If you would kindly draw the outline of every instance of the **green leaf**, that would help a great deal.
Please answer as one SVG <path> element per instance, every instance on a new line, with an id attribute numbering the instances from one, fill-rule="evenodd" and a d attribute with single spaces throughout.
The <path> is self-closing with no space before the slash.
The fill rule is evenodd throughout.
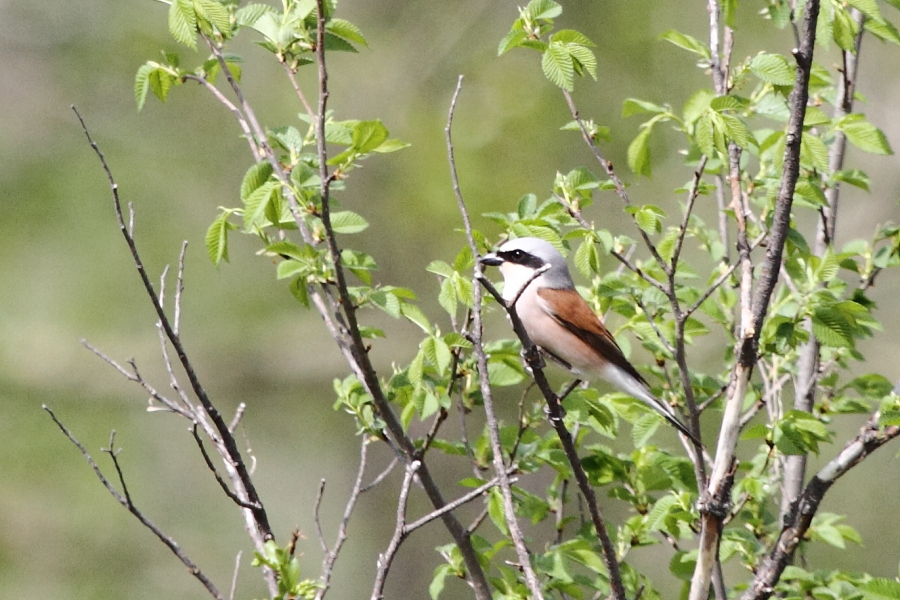
<path id="1" fill-rule="evenodd" d="M 900 45 L 900 33 L 897 29 L 891 22 L 884 20 L 877 21 L 875 20 L 866 20 L 864 26 L 865 29 L 880 39 L 892 43 L 896 45 Z"/>
<path id="2" fill-rule="evenodd" d="M 640 208 L 634 214 L 635 221 L 640 228 L 647 233 L 652 235 L 661 231 L 661 223 L 660 216 L 656 207 L 648 205 Z"/>
<path id="3" fill-rule="evenodd" d="M 235 17 L 236 23 L 239 27 L 252 26 L 265 14 L 275 12 L 274 8 L 268 5 L 252 3 L 241 8 L 235 12 Z"/>
<path id="4" fill-rule="evenodd" d="M 149 85 L 153 92 L 161 101 L 165 101 L 172 86 L 176 81 L 174 76 L 162 68 L 157 68 L 150 71 L 148 79 Z"/>
<path id="5" fill-rule="evenodd" d="M 649 138 L 652 128 L 646 127 L 640 131 L 636 137 L 628 147 L 627 156 L 628 165 L 633 172 L 638 175 L 651 176 L 651 166 L 650 157 Z"/>
<path id="6" fill-rule="evenodd" d="M 368 48 L 367 42 L 360 29 L 352 23 L 343 19 L 335 18 L 331 18 L 326 25 L 327 30 L 335 35 L 352 42 L 357 43 Z"/>
<path id="7" fill-rule="evenodd" d="M 454 316 L 456 313 L 457 303 L 456 288 L 452 279 L 450 278 L 446 278 L 441 283 L 438 299 L 440 305 L 449 315 Z"/>
<path id="8" fill-rule="evenodd" d="M 675 30 L 669 30 L 659 35 L 660 39 L 668 41 L 679 47 L 699 55 L 704 58 L 709 59 L 710 55 L 708 47 L 695 38 L 689 35 L 681 33 Z"/>
<path id="9" fill-rule="evenodd" d="M 540 19 L 549 20 L 559 16 L 562 12 L 562 6 L 553 0 L 531 0 L 525 9 L 526 13 L 534 20 Z"/>
<path id="10" fill-rule="evenodd" d="M 786 58 L 777 54 L 760 53 L 751 60 L 749 67 L 751 72 L 763 81 L 780 86 L 791 86 L 794 82 L 794 70 Z"/>
<path id="11" fill-rule="evenodd" d="M 247 170 L 241 183 L 240 194 L 241 199 L 246 201 L 250 194 L 256 190 L 268 181 L 273 172 L 273 166 L 268 162 L 260 162 L 253 165 Z"/>
<path id="12" fill-rule="evenodd" d="M 175 40 L 191 48 L 197 50 L 196 42 L 197 20 L 192 0 L 172 0 L 168 15 L 168 25 L 170 33 Z"/>
<path id="13" fill-rule="evenodd" d="M 453 573 L 453 567 L 449 564 L 442 564 L 436 568 L 433 578 L 429 586 L 429 593 L 431 600 L 438 600 L 439 597 L 444 588 L 446 578 Z"/>
<path id="14" fill-rule="evenodd" d="M 550 39 L 553 42 L 562 42 L 568 44 L 575 44 L 593 48 L 595 45 L 587 36 L 575 30 L 560 30 L 552 35 Z"/>
<path id="15" fill-rule="evenodd" d="M 215 27 L 220 32 L 224 34 L 230 34 L 231 30 L 231 19 L 228 10 L 219 2 L 215 0 L 193 0 L 195 14 L 204 19 Z"/>
<path id="16" fill-rule="evenodd" d="M 849 141 L 862 151 L 869 153 L 883 155 L 889 155 L 893 154 L 892 148 L 881 130 L 865 120 L 861 115 L 850 115 L 840 121 L 838 125 L 838 129 L 843 131 Z"/>
<path id="17" fill-rule="evenodd" d="M 574 73 L 574 67 L 571 55 L 563 43 L 556 42 L 552 42 L 543 54 L 542 61 L 542 69 L 546 77 L 555 85 L 567 91 L 572 91 L 573 87 Z"/>
<path id="18" fill-rule="evenodd" d="M 140 113 L 144 105 L 149 87 L 149 75 L 156 67 L 152 63 L 148 63 L 141 66 L 136 73 L 134 87 L 134 95 L 138 110 Z"/>
<path id="19" fill-rule="evenodd" d="M 757 146 L 755 139 L 746 124 L 739 118 L 731 114 L 721 114 L 720 116 L 725 125 L 725 127 L 728 137 L 736 144 L 745 150 Z"/>
<path id="20" fill-rule="evenodd" d="M 664 107 L 650 102 L 628 97 L 623 103 L 623 108 L 622 115 L 624 119 L 635 114 L 642 113 L 665 113 L 669 111 Z"/>
<path id="21" fill-rule="evenodd" d="M 858 590 L 862 592 L 864 600 L 900 600 L 900 584 L 895 580 L 883 578 L 875 578 L 861 586 Z"/>
<path id="22" fill-rule="evenodd" d="M 360 121 L 353 127 L 352 138 L 352 147 L 356 149 L 361 155 L 373 151 L 388 139 L 389 132 L 379 119 L 369 121 Z"/>
<path id="23" fill-rule="evenodd" d="M 521 46 L 528 36 L 525 31 L 513 29 L 505 35 L 498 45 L 498 57 L 513 48 Z"/>
<path id="24" fill-rule="evenodd" d="M 214 265 L 219 265 L 223 260 L 228 263 L 228 232 L 237 228 L 237 226 L 229 221 L 232 211 L 224 210 L 214 221 L 208 229 L 205 238 L 205 242 L 208 254 Z"/>
<path id="25" fill-rule="evenodd" d="M 334 233 L 349 234 L 361 232 L 367 228 L 370 224 L 360 215 L 351 211 L 339 211 L 331 214 L 331 223 Z"/>
<path id="26" fill-rule="evenodd" d="M 846 170 L 838 171 L 833 174 L 833 178 L 838 181 L 840 181 L 864 190 L 868 192 L 869 190 L 869 178 L 867 174 L 860 170 L 856 169 Z"/>
<path id="27" fill-rule="evenodd" d="M 835 348 L 846 347 L 853 347 L 853 326 L 842 311 L 830 306 L 819 306 L 814 309 L 812 316 L 813 332 L 822 345 Z"/>
<path id="28" fill-rule="evenodd" d="M 255 190 L 244 200 L 244 225 L 245 231 L 252 231 L 253 228 L 261 224 L 265 215 L 265 211 L 269 204 L 273 193 L 277 186 L 277 182 L 271 180 L 266 183 Z"/>

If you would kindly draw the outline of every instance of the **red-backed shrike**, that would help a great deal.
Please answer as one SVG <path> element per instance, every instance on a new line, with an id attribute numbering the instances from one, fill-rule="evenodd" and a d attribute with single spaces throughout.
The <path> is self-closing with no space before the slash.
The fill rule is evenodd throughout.
<path id="1" fill-rule="evenodd" d="M 507 241 L 496 250 L 482 257 L 480 261 L 483 265 L 498 266 L 504 279 L 503 298 L 508 303 L 515 301 L 516 311 L 530 339 L 554 360 L 577 375 L 586 379 L 603 378 L 625 393 L 642 401 L 660 414 L 680 432 L 696 443 L 696 438 L 690 430 L 677 419 L 671 407 L 654 396 L 645 380 L 625 357 L 611 334 L 599 318 L 576 290 L 565 259 L 549 242 L 533 237 L 525 237 Z M 535 271 L 546 269 L 535 277 Z"/>

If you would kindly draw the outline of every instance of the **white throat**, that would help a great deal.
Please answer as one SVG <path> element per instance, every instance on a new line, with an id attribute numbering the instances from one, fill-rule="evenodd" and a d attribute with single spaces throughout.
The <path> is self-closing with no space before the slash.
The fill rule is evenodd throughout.
<path id="1" fill-rule="evenodd" d="M 532 280 L 535 270 L 529 267 L 522 265 L 507 262 L 502 264 L 499 268 L 504 279 L 504 283 L 502 293 L 502 297 L 508 302 L 516 298 L 527 284 L 531 287 L 539 288 L 544 286 L 544 273 Z"/>

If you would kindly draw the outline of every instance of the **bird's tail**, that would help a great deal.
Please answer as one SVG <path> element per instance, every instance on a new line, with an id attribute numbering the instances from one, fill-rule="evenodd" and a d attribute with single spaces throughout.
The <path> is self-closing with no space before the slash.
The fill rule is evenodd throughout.
<path id="1" fill-rule="evenodd" d="M 614 367 L 603 374 L 606 378 L 624 392 L 643 402 L 662 416 L 682 434 L 692 441 L 695 446 L 700 447 L 702 443 L 691 430 L 677 418 L 671 406 L 655 397 L 643 381 L 639 381 L 620 369 Z"/>

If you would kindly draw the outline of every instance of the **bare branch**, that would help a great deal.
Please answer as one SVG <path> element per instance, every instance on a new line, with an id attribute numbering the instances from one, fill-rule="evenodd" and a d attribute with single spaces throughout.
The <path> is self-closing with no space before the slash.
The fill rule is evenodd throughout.
<path id="1" fill-rule="evenodd" d="M 191 560 L 174 539 L 164 533 L 137 508 L 131 500 L 124 483 L 124 477 L 115 452 L 112 447 L 113 436 L 110 440 L 110 447 L 107 451 L 111 457 L 123 488 L 125 496 L 121 495 L 106 478 L 92 457 L 85 448 L 61 422 L 47 405 L 42 405 L 43 410 L 47 412 L 60 430 L 80 452 L 103 485 L 116 501 L 124 507 L 140 521 L 142 525 L 151 531 L 182 563 L 188 570 L 206 589 L 209 594 L 218 600 L 225 600 L 216 587 L 195 563 Z"/>
<path id="2" fill-rule="evenodd" d="M 380 555 L 377 562 L 377 572 L 371 596 L 371 600 L 381 600 L 383 596 L 383 589 L 393 560 L 400 546 L 407 536 L 405 525 L 408 496 L 412 482 L 421 463 L 418 461 L 414 461 L 407 466 L 398 501 L 394 533 L 385 552 Z"/>
<path id="3" fill-rule="evenodd" d="M 347 538 L 347 527 L 358 499 L 362 491 L 362 483 L 367 463 L 367 451 L 369 440 L 367 436 L 363 436 L 360 449 L 359 465 L 356 478 L 346 505 L 343 516 L 339 525 L 336 541 L 332 550 L 326 550 L 320 577 L 321 586 L 315 596 L 316 600 L 322 600 L 329 589 L 334 565 Z M 323 478 L 321 482 L 314 510 L 317 530 L 323 549 L 326 549 L 319 522 L 318 512 L 320 503 L 324 493 L 325 482 Z"/>
<path id="4" fill-rule="evenodd" d="M 476 281 L 473 285 L 474 303 L 471 339 L 477 361 L 479 378 L 493 456 L 494 471 L 498 478 L 504 503 L 504 514 L 515 549 L 531 596 L 533 600 L 544 600 L 541 586 L 531 564 L 529 553 L 516 517 L 509 478 L 507 474 L 499 433 L 499 427 L 493 405 L 492 389 L 488 377 L 488 366 L 482 340 L 483 324 L 481 288 Z M 462 85 L 462 77 L 460 76 L 453 96 L 445 130 L 448 156 L 455 195 L 464 223 L 469 245 L 474 257 L 479 257 L 479 250 L 475 242 L 468 214 L 459 186 L 452 141 L 452 122 L 457 99 Z M 475 275 L 476 280 L 483 280 L 480 263 L 476 262 Z M 527 286 L 526 283 L 517 294 L 521 294 Z"/>
<path id="5" fill-rule="evenodd" d="M 175 350 L 182 367 L 187 375 L 194 393 L 200 401 L 206 413 L 213 422 L 227 454 L 227 459 L 235 470 L 246 492 L 249 503 L 257 507 L 250 510 L 256 527 L 264 540 L 273 538 L 267 515 L 244 463 L 240 452 L 235 441 L 217 408 L 213 405 L 201 383 L 188 357 L 179 337 L 174 330 L 168 317 L 143 265 L 132 234 L 126 226 L 124 221 L 118 192 L 118 188 L 104 155 L 92 138 L 81 116 L 73 105 L 74 111 L 91 146 L 97 155 L 109 182 L 113 197 L 115 211 L 119 226 L 131 253 L 133 261 L 155 310 L 168 339 Z M 257 544 L 261 547 L 261 541 Z"/>

